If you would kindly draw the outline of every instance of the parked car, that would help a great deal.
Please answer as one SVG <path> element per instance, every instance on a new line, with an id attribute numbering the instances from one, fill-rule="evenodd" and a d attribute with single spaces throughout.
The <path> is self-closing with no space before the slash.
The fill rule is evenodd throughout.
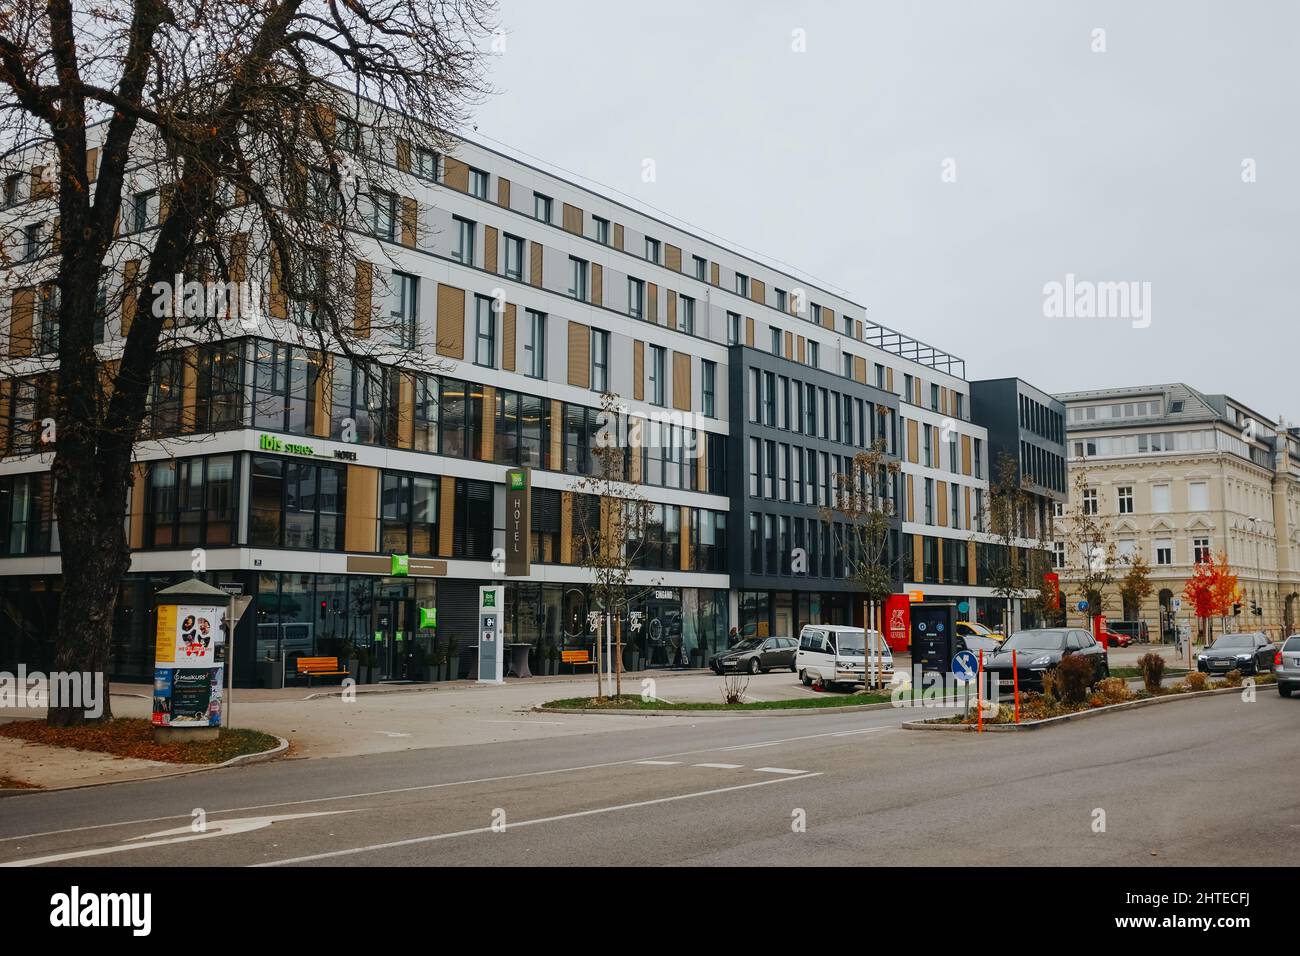
<path id="1" fill-rule="evenodd" d="M 1208 673 L 1224 673 L 1235 669 L 1244 674 L 1254 675 L 1271 671 L 1279 647 L 1262 632 L 1244 632 L 1223 635 L 1198 656 L 1197 671 Z"/>
<path id="2" fill-rule="evenodd" d="M 1006 640 L 995 654 L 985 656 L 984 667 L 997 675 L 1000 687 L 1012 687 L 1014 672 L 1018 671 L 1018 680 L 1021 689 L 1042 690 L 1044 672 L 1058 665 L 1066 655 L 1083 654 L 1092 660 L 1094 682 L 1109 676 L 1108 656 L 1106 650 L 1088 631 L 1075 628 L 1044 628 L 1017 631 Z M 1015 655 L 1013 668 L 1013 650 Z"/>
<path id="3" fill-rule="evenodd" d="M 1273 670 L 1277 679 L 1279 694 L 1284 697 L 1289 697 L 1293 691 L 1300 687 L 1300 634 L 1293 634 L 1284 641 L 1281 648 L 1275 655 Z"/>
<path id="4" fill-rule="evenodd" d="M 954 625 L 954 634 L 961 637 L 972 635 L 992 640 L 995 644 L 999 644 L 1005 639 L 1005 635 L 980 623 L 972 621 L 957 621 Z"/>
<path id="5" fill-rule="evenodd" d="M 998 650 L 1001 644 L 1001 635 L 995 637 L 969 632 L 963 634 L 960 628 L 955 628 L 953 643 L 953 654 L 968 650 L 977 654 L 983 650 L 986 659 Z"/>
<path id="6" fill-rule="evenodd" d="M 1102 629 L 1102 636 L 1107 647 L 1118 647 L 1125 648 L 1130 646 L 1134 642 L 1134 638 L 1129 634 L 1115 631 L 1108 625 Z"/>
<path id="7" fill-rule="evenodd" d="M 805 687 L 819 681 L 826 689 L 845 684 L 866 684 L 867 633 L 861 628 L 839 625 L 805 625 L 801 631 L 795 667 Z M 892 681 L 894 668 L 892 654 L 882 635 L 872 631 L 875 650 L 871 663 L 872 671 L 885 685 Z"/>
<path id="8" fill-rule="evenodd" d="M 751 674 L 766 673 L 776 668 L 794 670 L 796 643 L 791 637 L 769 637 L 765 638 L 746 638 L 727 650 L 716 655 L 710 661 L 709 666 L 719 675 L 727 672 L 746 671 Z"/>
<path id="9" fill-rule="evenodd" d="M 1149 632 L 1145 621 L 1107 621 L 1107 628 L 1117 634 L 1126 635 L 1130 638 L 1130 643 L 1149 643 Z M 1129 646 L 1123 644 L 1119 646 Z"/>

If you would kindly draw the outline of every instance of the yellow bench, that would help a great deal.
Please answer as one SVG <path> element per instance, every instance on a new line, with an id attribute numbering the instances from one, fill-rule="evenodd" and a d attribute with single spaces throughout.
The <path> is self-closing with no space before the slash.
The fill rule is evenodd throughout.
<path id="1" fill-rule="evenodd" d="M 590 653 L 586 650 L 562 650 L 561 655 L 561 662 L 567 664 L 574 666 L 595 666 L 595 661 L 591 658 Z"/>

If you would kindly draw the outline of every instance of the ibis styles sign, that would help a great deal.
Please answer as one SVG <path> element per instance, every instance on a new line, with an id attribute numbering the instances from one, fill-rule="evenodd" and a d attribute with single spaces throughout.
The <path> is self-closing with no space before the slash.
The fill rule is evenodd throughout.
<path id="1" fill-rule="evenodd" d="M 316 455 L 313 446 L 285 441 L 272 435 L 263 433 L 259 435 L 259 450 L 309 456 Z"/>

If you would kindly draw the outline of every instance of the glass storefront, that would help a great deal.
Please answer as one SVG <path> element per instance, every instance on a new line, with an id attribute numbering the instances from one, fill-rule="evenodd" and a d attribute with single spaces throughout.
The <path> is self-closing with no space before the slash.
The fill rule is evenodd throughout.
<path id="1" fill-rule="evenodd" d="M 236 632 L 235 679 L 238 686 L 275 686 L 279 672 L 289 684 L 296 680 L 298 658 L 309 656 L 337 657 L 343 667 L 355 658 L 358 681 L 452 679 L 471 675 L 476 636 L 473 625 L 479 581 L 280 572 L 220 571 L 200 576 L 213 585 L 238 586 L 253 599 Z M 698 666 L 727 646 L 728 592 L 720 589 L 652 588 L 637 595 L 618 617 L 625 670 Z M 594 655 L 596 636 L 587 586 L 518 582 L 506 583 L 506 640 L 533 645 L 529 665 L 535 675 L 572 672 L 560 659 L 562 650 L 585 650 Z M 58 617 L 58 576 L 0 579 L 0 662 L 49 669 Z M 191 577 L 188 571 L 129 576 L 121 586 L 109 661 L 110 677 L 123 680 L 146 680 L 153 672 L 153 593 Z M 439 628 L 420 627 L 434 617 L 426 611 L 436 611 Z"/>

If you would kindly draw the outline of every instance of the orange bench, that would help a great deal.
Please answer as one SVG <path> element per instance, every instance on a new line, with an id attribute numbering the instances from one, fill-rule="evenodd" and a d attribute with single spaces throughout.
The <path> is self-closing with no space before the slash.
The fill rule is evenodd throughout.
<path id="1" fill-rule="evenodd" d="M 307 677 L 309 687 L 313 676 L 330 676 L 349 677 L 351 671 L 340 669 L 338 658 L 334 657 L 302 657 L 297 660 L 297 670 L 299 674 Z"/>
<path id="2" fill-rule="evenodd" d="M 591 658 L 590 653 L 586 650 L 562 650 L 561 655 L 561 659 L 562 663 L 569 664 L 573 666 L 595 666 L 595 661 Z"/>

